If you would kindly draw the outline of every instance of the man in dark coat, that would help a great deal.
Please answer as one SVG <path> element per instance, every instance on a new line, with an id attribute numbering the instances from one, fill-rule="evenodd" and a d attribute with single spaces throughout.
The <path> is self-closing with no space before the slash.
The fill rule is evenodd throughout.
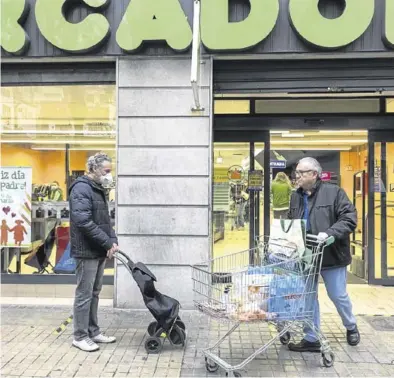
<path id="1" fill-rule="evenodd" d="M 91 352 L 99 349 L 98 343 L 112 343 L 116 341 L 115 337 L 104 336 L 100 331 L 97 318 L 99 297 L 102 287 L 106 258 L 112 258 L 114 253 L 118 250 L 118 241 L 111 224 L 105 188 L 111 185 L 113 181 L 111 173 L 112 167 L 111 160 L 105 153 L 98 153 L 87 160 L 87 175 L 79 178 L 71 185 L 69 192 L 70 216 L 70 232 L 71 254 L 76 260 L 76 268 L 77 284 L 74 305 L 74 337 L 73 346 L 85 351 Z"/>
<path id="2" fill-rule="evenodd" d="M 344 190 L 333 184 L 324 182 L 320 179 L 322 171 L 320 164 L 313 158 L 303 158 L 298 164 L 296 171 L 296 176 L 298 188 L 292 195 L 290 204 L 289 219 L 305 219 L 307 226 L 307 232 L 318 236 L 318 240 L 324 240 L 332 236 L 336 240 L 333 244 L 325 248 L 323 255 L 321 275 L 323 278 L 328 295 L 335 305 L 345 327 L 347 331 L 347 341 L 349 345 L 354 346 L 360 342 L 360 336 L 352 309 L 352 305 L 347 292 L 347 266 L 351 263 L 350 240 L 350 235 L 355 229 L 357 225 L 357 214 L 353 205 L 349 200 Z M 316 332 L 309 327 L 305 327 L 305 338 L 296 344 L 290 342 L 289 349 L 293 351 L 304 352 L 320 352 L 320 342 L 316 336 Z M 317 331 L 320 327 L 320 315 L 318 299 L 315 300 L 314 326 Z M 312 291 L 318 291 L 318 277 L 316 277 Z"/>

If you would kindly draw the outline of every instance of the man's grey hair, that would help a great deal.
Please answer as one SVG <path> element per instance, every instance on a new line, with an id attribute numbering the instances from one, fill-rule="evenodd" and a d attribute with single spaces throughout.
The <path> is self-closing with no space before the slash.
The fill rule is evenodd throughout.
<path id="1" fill-rule="evenodd" d="M 99 152 L 94 155 L 89 157 L 87 161 L 87 169 L 88 173 L 92 173 L 96 171 L 97 169 L 98 168 L 102 166 L 104 162 L 112 162 L 111 158 L 106 154 L 102 152 Z"/>
<path id="2" fill-rule="evenodd" d="M 302 158 L 299 162 L 299 164 L 301 163 L 308 164 L 311 168 L 312 170 L 317 172 L 319 178 L 322 174 L 322 168 L 320 164 L 315 158 L 309 157 L 304 157 L 306 158 Z"/>

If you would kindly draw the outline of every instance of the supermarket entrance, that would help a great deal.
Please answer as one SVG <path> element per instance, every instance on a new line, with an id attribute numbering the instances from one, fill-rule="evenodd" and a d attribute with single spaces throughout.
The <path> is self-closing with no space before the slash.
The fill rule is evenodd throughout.
<path id="1" fill-rule="evenodd" d="M 389 158 L 394 155 L 391 150 L 394 132 L 368 131 L 367 125 L 373 124 L 387 130 L 389 118 L 353 117 L 322 115 L 319 121 L 322 126 L 318 129 L 306 128 L 305 118 L 292 115 L 272 118 L 263 117 L 258 121 L 249 121 L 245 118 L 221 116 L 216 117 L 214 134 L 213 217 L 214 236 L 213 257 L 218 257 L 255 247 L 256 238 L 269 234 L 271 222 L 277 210 L 272 202 L 272 183 L 280 172 L 285 173 L 291 186 L 291 190 L 295 190 L 294 172 L 298 161 L 303 157 L 310 156 L 316 158 L 323 167 L 322 179 L 342 187 L 358 211 L 358 226 L 351 238 L 353 262 L 349 269 L 348 282 L 356 284 L 375 283 L 387 285 L 393 285 L 394 252 L 388 230 L 392 229 L 393 212 L 394 175 L 392 178 L 392 168 L 394 164 Z M 234 129 L 237 122 L 241 125 L 241 130 Z M 284 125 L 293 125 L 291 129 L 286 129 Z M 225 130 L 226 122 L 229 127 Z"/>

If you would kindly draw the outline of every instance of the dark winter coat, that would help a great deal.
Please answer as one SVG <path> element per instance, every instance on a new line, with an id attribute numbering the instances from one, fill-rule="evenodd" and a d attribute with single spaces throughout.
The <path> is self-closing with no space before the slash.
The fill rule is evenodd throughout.
<path id="1" fill-rule="evenodd" d="M 319 180 L 316 184 L 308 200 L 309 207 L 310 232 L 315 235 L 323 232 L 335 238 L 335 243 L 325 249 L 323 256 L 322 269 L 347 266 L 351 263 L 350 240 L 350 235 L 355 229 L 357 225 L 357 213 L 355 208 L 347 196 L 344 190 L 333 184 L 323 182 Z M 290 202 L 289 219 L 303 219 L 304 205 L 303 190 L 299 189 L 293 193 Z"/>
<path id="2" fill-rule="evenodd" d="M 70 217 L 70 232 L 71 256 L 75 258 L 88 259 L 102 258 L 106 256 L 108 250 L 112 248 L 113 243 L 118 243 L 115 232 L 111 226 L 109 211 L 104 188 L 86 176 L 77 179 L 70 188 L 69 193 Z"/>

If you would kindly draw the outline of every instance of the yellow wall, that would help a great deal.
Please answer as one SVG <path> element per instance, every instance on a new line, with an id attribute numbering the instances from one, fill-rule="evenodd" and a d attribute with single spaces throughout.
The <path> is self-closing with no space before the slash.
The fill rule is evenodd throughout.
<path id="1" fill-rule="evenodd" d="M 341 186 L 345 191 L 352 202 L 353 200 L 353 177 L 355 173 L 363 170 L 367 171 L 367 166 L 365 158 L 367 157 L 367 149 L 365 146 L 365 149 L 359 152 L 355 152 L 351 151 L 347 152 L 341 152 L 340 157 L 340 168 Z M 358 229 L 361 233 L 362 219 L 362 198 L 359 194 L 356 199 L 356 207 L 358 214 Z M 353 166 L 351 171 L 346 170 L 346 166 Z M 367 210 L 368 203 L 366 197 L 366 208 Z"/>
<path id="2" fill-rule="evenodd" d="M 45 179 L 43 175 L 44 171 L 43 165 L 44 161 L 41 156 L 41 152 L 23 148 L 11 146 L 6 144 L 1 144 L 1 166 L 6 167 L 18 166 L 23 167 L 32 167 L 33 182 L 41 182 Z"/>
<path id="3" fill-rule="evenodd" d="M 53 181 L 58 181 L 64 193 L 66 189 L 65 178 L 65 151 L 40 151 L 22 147 L 12 146 L 5 144 L 1 144 L 1 166 L 5 167 L 10 166 L 32 167 L 33 179 L 33 183 L 41 184 L 42 183 L 49 183 Z M 88 155 L 88 151 L 70 151 L 70 173 L 74 170 L 85 170 L 86 159 Z"/>

